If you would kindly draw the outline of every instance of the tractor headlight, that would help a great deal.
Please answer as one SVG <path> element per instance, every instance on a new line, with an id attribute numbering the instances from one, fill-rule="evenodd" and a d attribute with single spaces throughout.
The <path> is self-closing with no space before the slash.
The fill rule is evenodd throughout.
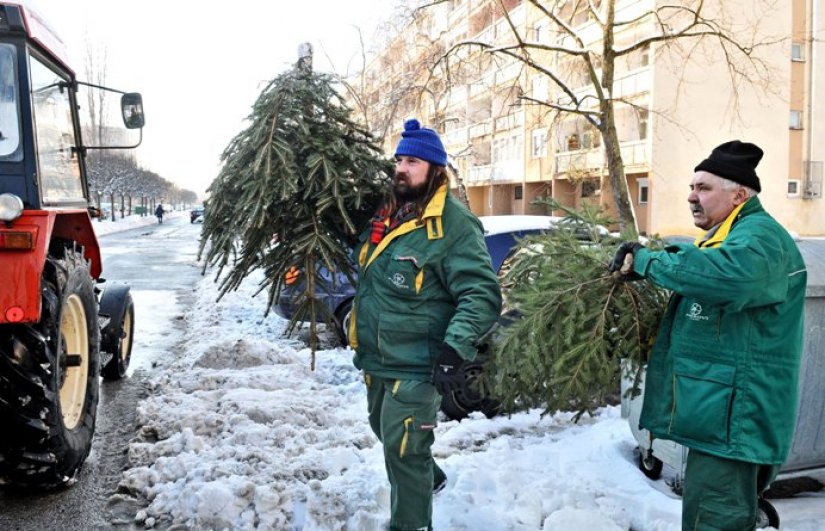
<path id="1" fill-rule="evenodd" d="M 7 222 L 14 221 L 22 215 L 24 207 L 23 201 L 16 195 L 8 193 L 0 194 L 0 221 L 5 221 Z"/>

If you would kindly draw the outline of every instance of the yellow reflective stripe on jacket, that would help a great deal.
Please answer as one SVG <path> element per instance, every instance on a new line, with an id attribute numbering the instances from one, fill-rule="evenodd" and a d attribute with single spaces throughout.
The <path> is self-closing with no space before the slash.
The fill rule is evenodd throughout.
<path id="1" fill-rule="evenodd" d="M 400 225 L 382 239 L 380 243 L 376 246 L 363 268 L 365 270 L 390 243 L 396 238 L 404 234 L 406 234 L 422 226 L 416 218 Z M 364 244 L 365 249 L 368 244 Z"/>
<path id="2" fill-rule="evenodd" d="M 369 244 L 365 243 L 362 247 L 359 254 L 359 266 L 362 267 L 366 264 L 367 254 L 368 256 Z"/>
<path id="3" fill-rule="evenodd" d="M 404 421 L 404 434 L 401 443 L 399 453 L 399 458 L 403 458 L 405 454 L 408 442 L 410 425 L 414 422 L 414 417 L 407 417 Z"/>
<path id="4" fill-rule="evenodd" d="M 401 383 L 401 380 L 397 379 L 396 379 L 393 386 L 391 394 L 393 395 L 391 396 L 395 396 L 397 393 Z"/>
<path id="5" fill-rule="evenodd" d="M 419 294 L 422 286 L 423 285 L 424 275 L 424 268 L 420 269 L 416 275 L 415 284 L 415 288 L 416 294 Z"/>
<path id="6" fill-rule="evenodd" d="M 427 218 L 427 223 L 428 239 L 430 240 L 443 238 L 442 216 Z"/>
<path id="7" fill-rule="evenodd" d="M 711 237 L 705 241 L 703 241 L 703 235 L 697 238 L 694 243 L 695 246 L 702 248 L 719 247 L 729 234 L 736 219 L 747 201 L 734 209 Z"/>
<path id="8" fill-rule="evenodd" d="M 448 193 L 448 188 L 446 183 L 439 187 L 433 197 L 427 205 L 420 219 L 427 225 L 428 240 L 443 238 L 443 231 L 442 216 Z M 366 269 L 385 248 L 397 237 L 410 232 L 421 227 L 423 223 L 416 219 L 405 222 L 385 236 L 372 252 L 366 260 L 369 244 L 365 243 L 360 251 L 359 260 L 362 269 Z"/>
<path id="9" fill-rule="evenodd" d="M 356 317 L 356 308 L 354 304 L 351 309 L 350 320 L 348 328 L 348 332 L 349 344 L 352 349 L 356 349 L 358 346 L 357 334 Z"/>
<path id="10" fill-rule="evenodd" d="M 442 216 L 448 193 L 447 184 L 445 183 L 439 187 L 433 197 L 427 205 L 422 215 L 422 219 L 441 217 Z"/>

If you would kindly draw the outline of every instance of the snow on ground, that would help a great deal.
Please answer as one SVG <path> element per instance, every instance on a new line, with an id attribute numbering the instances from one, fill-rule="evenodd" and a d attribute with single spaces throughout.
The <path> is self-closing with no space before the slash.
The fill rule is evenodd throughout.
<path id="1" fill-rule="evenodd" d="M 130 469 L 124 473 L 121 487 L 147 504 L 135 517 L 139 525 L 162 528 L 175 524 L 194 529 L 350 530 L 371 531 L 386 529 L 389 512 L 389 486 L 386 479 L 381 448 L 367 425 L 365 392 L 359 373 L 351 366 L 351 350 L 333 349 L 318 352 L 316 372 L 309 371 L 310 353 L 300 341 L 281 337 L 286 322 L 273 314 L 263 318 L 264 296 L 252 297 L 260 277 L 252 276 L 241 288 L 216 303 L 217 287 L 211 275 L 200 281 L 192 308 L 185 317 L 187 329 L 184 343 L 158 359 L 148 398 L 139 405 L 140 437 L 129 446 Z M 618 407 L 608 407 L 574 425 L 568 412 L 542 418 L 537 411 L 489 420 L 480 415 L 460 422 L 442 420 L 437 429 L 433 452 L 449 478 L 446 489 L 436 496 L 434 506 L 435 530 L 678 530 L 680 521 L 680 501 L 662 481 L 651 482 L 636 468 L 635 443 Z M 786 530 L 822 530 L 825 496 L 814 500 L 796 499 L 778 505 Z"/>
<path id="2" fill-rule="evenodd" d="M 140 216 L 138 215 L 131 215 L 121 218 L 119 213 L 116 212 L 116 221 L 112 221 L 108 218 L 102 221 L 99 219 L 92 219 L 93 229 L 98 237 L 109 234 L 123 231 L 157 223 L 157 218 L 153 215 Z M 163 214 L 165 218 L 186 216 L 190 215 L 188 211 L 173 211 Z"/>

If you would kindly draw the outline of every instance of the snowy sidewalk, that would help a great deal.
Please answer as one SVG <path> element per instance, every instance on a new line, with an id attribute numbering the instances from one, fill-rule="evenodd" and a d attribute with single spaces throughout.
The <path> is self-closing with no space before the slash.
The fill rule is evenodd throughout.
<path id="1" fill-rule="evenodd" d="M 252 297 L 260 277 L 250 277 L 238 292 L 228 294 L 216 305 L 217 289 L 211 274 L 200 282 L 195 303 L 186 317 L 186 341 L 181 350 L 159 360 L 148 398 L 138 407 L 141 441 L 130 444 L 129 455 L 133 468 L 125 472 L 122 486 L 149 506 L 135 518 L 143 526 L 165 528 L 175 523 L 193 529 L 378 531 L 386 528 L 389 512 L 389 492 L 381 449 L 367 424 L 365 392 L 358 373 L 351 365 L 351 352 L 343 349 L 319 351 L 316 372 L 309 371 L 310 353 L 299 341 L 281 338 L 286 322 L 273 314 L 263 318 L 264 296 Z M 634 439 L 617 406 L 574 424 L 569 413 L 541 418 L 537 411 L 489 420 L 480 415 L 461 422 L 442 421 L 437 429 L 434 454 L 450 478 L 446 488 L 434 500 L 435 530 L 624 530 L 677 531 L 680 523 L 680 501 L 662 480 L 651 482 L 637 470 Z M 825 495 L 818 493 L 808 498 L 776 501 L 786 531 L 820 530 L 825 516 Z"/>
<path id="2" fill-rule="evenodd" d="M 117 232 L 128 230 L 158 223 L 157 218 L 153 215 L 142 216 L 136 215 L 132 215 L 121 218 L 119 213 L 116 213 L 116 221 L 112 221 L 108 218 L 102 221 L 98 219 L 92 219 L 92 223 L 95 233 L 98 237 Z M 165 214 L 165 218 L 189 216 L 189 211 L 175 211 Z"/>

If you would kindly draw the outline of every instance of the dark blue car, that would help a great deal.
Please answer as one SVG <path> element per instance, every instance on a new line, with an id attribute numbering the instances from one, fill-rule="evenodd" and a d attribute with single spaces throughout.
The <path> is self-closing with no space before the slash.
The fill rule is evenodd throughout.
<path id="1" fill-rule="evenodd" d="M 552 216 L 518 215 L 504 215 L 500 216 L 480 216 L 485 232 L 485 240 L 491 259 L 493 269 L 498 273 L 505 261 L 512 252 L 519 238 L 527 235 L 549 230 L 564 218 Z M 335 318 L 336 331 L 343 345 L 347 343 L 346 333 L 348 328 L 355 288 L 342 272 L 333 273 L 323 267 L 319 273 L 324 283 L 317 288 L 317 298 Z M 283 289 L 275 312 L 287 319 L 291 318 L 295 309 L 294 298 L 296 288 L 301 286 L 299 274 L 295 270 L 291 279 L 288 273 L 286 284 Z M 318 315 L 318 320 L 324 320 L 324 315 Z"/>

